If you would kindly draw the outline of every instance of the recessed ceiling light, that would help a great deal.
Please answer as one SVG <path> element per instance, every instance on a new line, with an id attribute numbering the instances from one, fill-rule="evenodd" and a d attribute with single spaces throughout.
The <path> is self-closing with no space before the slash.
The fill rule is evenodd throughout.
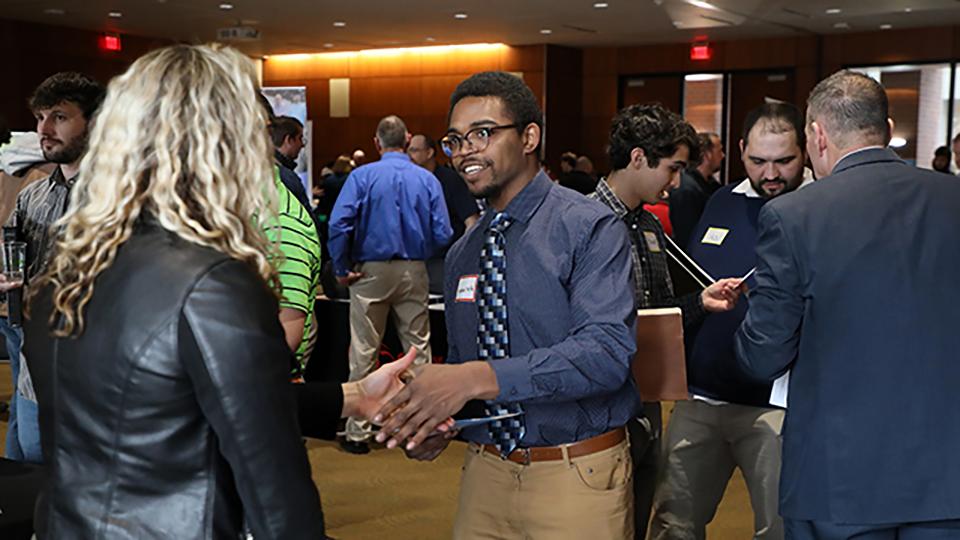
<path id="1" fill-rule="evenodd" d="M 122 13 L 118 11 L 112 11 L 107 14 L 111 18 L 122 18 Z"/>
<path id="2" fill-rule="evenodd" d="M 829 15 L 839 14 L 843 11 L 842 10 L 838 8 L 830 8 L 825 10 L 825 13 Z"/>
<path id="3" fill-rule="evenodd" d="M 882 24 L 878 27 L 882 30 L 888 30 L 892 28 L 892 25 L 890 24 Z"/>
<path id="4" fill-rule="evenodd" d="M 703 8 L 704 9 L 717 10 L 716 6 L 708 2 L 700 0 L 687 0 L 688 3 L 697 7 Z"/>
<path id="5" fill-rule="evenodd" d="M 592 5 L 596 9 L 605 9 L 609 7 L 609 4 L 606 2 L 597 2 Z"/>
<path id="6" fill-rule="evenodd" d="M 833 25 L 834 28 L 839 29 L 849 29 L 850 27 L 848 23 L 844 22 L 838 22 Z"/>
<path id="7" fill-rule="evenodd" d="M 912 8 L 908 8 L 910 7 L 904 9 L 905 14 L 906 13 L 910 13 L 912 12 Z"/>
<path id="8" fill-rule="evenodd" d="M 454 18 L 460 20 L 467 19 L 468 17 L 469 16 L 465 13 L 455 13 L 454 16 Z"/>
<path id="9" fill-rule="evenodd" d="M 323 46 L 325 48 L 333 48 L 334 46 L 334 44 L 332 43 L 324 43 Z"/>
<path id="10" fill-rule="evenodd" d="M 546 29 L 546 28 L 540 30 L 540 33 L 546 35 L 552 34 L 552 30 L 550 29 Z"/>
<path id="11" fill-rule="evenodd" d="M 434 42 L 437 40 L 433 37 L 427 37 L 426 36 L 425 41 L 430 42 Z"/>
<path id="12" fill-rule="evenodd" d="M 219 4 L 219 9 L 226 11 L 232 10 L 235 6 L 233 4 L 224 2 Z"/>
<path id="13" fill-rule="evenodd" d="M 336 27 L 341 28 L 346 26 L 346 22 L 342 21 L 335 21 L 334 23 L 333 21 L 333 26 Z"/>
<path id="14" fill-rule="evenodd" d="M 63 15 L 65 14 L 65 10 L 58 8 L 48 8 L 44 10 L 44 13 L 50 15 Z"/>
<path id="15" fill-rule="evenodd" d="M 681 21 L 672 21 L 673 26 L 678 28 L 683 26 L 683 22 Z"/>

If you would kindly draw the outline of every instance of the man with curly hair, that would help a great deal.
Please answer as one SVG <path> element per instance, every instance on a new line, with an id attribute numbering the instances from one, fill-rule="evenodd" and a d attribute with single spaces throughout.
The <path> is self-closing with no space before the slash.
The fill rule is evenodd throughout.
<path id="1" fill-rule="evenodd" d="M 37 129 L 44 158 L 58 166 L 48 178 L 34 183 L 19 193 L 15 212 L 8 226 L 16 226 L 22 239 L 27 243 L 26 282 L 43 270 L 52 253 L 56 231 L 51 225 L 66 213 L 70 191 L 76 179 L 81 159 L 86 151 L 90 121 L 103 100 L 106 91 L 102 85 L 86 75 L 73 72 L 61 72 L 51 76 L 41 83 L 30 98 L 29 105 L 37 121 Z M 8 458 L 33 462 L 42 462 L 36 401 L 28 371 L 20 353 L 22 333 L 20 328 L 12 326 L 7 318 L 0 318 L 0 327 L 7 341 L 15 386 L 11 403 L 11 414 L 7 433 L 6 454 Z M 23 284 L 2 281 L 0 290 L 9 291 Z"/>
<path id="2" fill-rule="evenodd" d="M 665 234 L 659 220 L 650 212 L 643 208 L 643 204 L 654 204 L 668 197 L 668 190 L 679 185 L 681 174 L 689 162 L 699 162 L 699 148 L 696 131 L 679 116 L 657 104 L 629 106 L 620 111 L 612 121 L 608 151 L 612 171 L 606 179 L 601 179 L 591 197 L 605 204 L 626 224 L 630 239 L 634 290 L 638 308 L 681 307 L 685 328 L 697 323 L 709 312 L 727 311 L 733 308 L 739 295 L 735 279 L 720 280 L 700 292 L 679 297 L 675 296 L 667 265 Z M 628 425 L 634 469 L 633 476 L 635 539 L 645 539 L 660 458 L 661 411 L 659 402 L 644 402 L 642 417 L 633 417 Z"/>

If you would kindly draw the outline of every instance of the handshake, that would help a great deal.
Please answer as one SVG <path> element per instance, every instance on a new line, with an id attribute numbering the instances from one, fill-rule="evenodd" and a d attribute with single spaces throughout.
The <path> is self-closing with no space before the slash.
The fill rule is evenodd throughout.
<path id="1" fill-rule="evenodd" d="M 411 367 L 416 354 L 412 348 L 403 357 L 380 368 L 360 381 L 345 384 L 343 416 L 365 417 L 382 428 L 375 438 L 379 442 L 386 442 L 387 448 L 395 448 L 402 445 L 408 457 L 420 460 L 433 460 L 444 450 L 456 433 L 452 416 L 470 399 L 494 399 L 499 392 L 495 374 L 487 362 L 479 361 L 456 364 L 427 364 Z"/>

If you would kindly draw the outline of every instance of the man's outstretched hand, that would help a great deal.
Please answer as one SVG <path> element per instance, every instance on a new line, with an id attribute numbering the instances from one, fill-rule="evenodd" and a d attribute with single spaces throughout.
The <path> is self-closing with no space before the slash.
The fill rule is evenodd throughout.
<path id="1" fill-rule="evenodd" d="M 449 419 L 471 399 L 494 399 L 499 392 L 496 376 L 489 364 L 483 361 L 473 361 L 460 364 L 430 364 L 418 366 L 412 369 L 414 378 L 382 407 L 373 419 L 375 423 L 382 423 L 382 428 L 375 438 L 379 442 L 386 442 L 388 448 L 393 448 L 405 441 L 404 449 L 412 451 L 436 431 L 444 431 L 450 428 Z"/>

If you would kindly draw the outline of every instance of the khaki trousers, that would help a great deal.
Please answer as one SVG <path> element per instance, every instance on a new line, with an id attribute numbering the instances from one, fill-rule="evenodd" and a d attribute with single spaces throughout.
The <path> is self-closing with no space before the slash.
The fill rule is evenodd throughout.
<path id="1" fill-rule="evenodd" d="M 473 443 L 467 449 L 453 536 L 455 540 L 493 539 L 554 540 L 633 540 L 632 465 L 627 440 L 615 446 L 580 458 L 539 462 L 523 465 L 504 460 Z"/>
<path id="2" fill-rule="evenodd" d="M 385 330 L 388 316 L 392 316 L 404 353 L 412 346 L 417 350 L 416 365 L 429 362 L 431 358 L 428 304 L 428 280 L 425 263 L 421 261 L 398 261 L 362 262 L 355 270 L 366 275 L 349 287 L 351 343 L 349 353 L 350 381 L 360 380 L 376 368 L 378 354 Z M 366 441 L 371 437 L 372 429 L 370 423 L 360 418 L 348 418 L 346 425 L 346 439 L 353 441 Z"/>
<path id="3" fill-rule="evenodd" d="M 654 501 L 654 515 L 651 527 L 651 540 L 701 540 L 705 538 L 706 525 L 712 520 L 735 467 L 741 468 L 748 489 L 754 514 L 754 539 L 777 540 L 784 538 L 783 523 L 778 514 L 778 492 L 781 463 L 781 430 L 784 417 L 784 410 L 731 404 L 713 405 L 700 401 L 677 401 L 668 423 L 665 437 L 664 462 Z"/>

